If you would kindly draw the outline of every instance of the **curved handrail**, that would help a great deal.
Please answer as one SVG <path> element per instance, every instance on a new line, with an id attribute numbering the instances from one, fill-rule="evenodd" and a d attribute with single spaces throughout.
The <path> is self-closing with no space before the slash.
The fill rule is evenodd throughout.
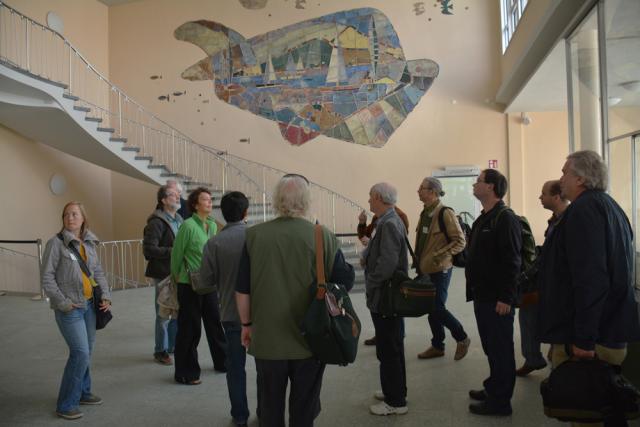
<path id="1" fill-rule="evenodd" d="M 105 127 L 112 128 L 123 142 L 140 150 L 141 154 L 151 158 L 155 167 L 163 167 L 179 179 L 193 176 L 196 181 L 206 176 L 206 180 L 217 179 L 211 164 L 204 163 L 213 160 L 221 163 L 224 175 L 228 167 L 244 179 L 262 197 L 264 205 L 270 197 L 266 190 L 266 171 L 282 176 L 286 172 L 261 163 L 239 157 L 214 147 L 198 144 L 185 134 L 147 110 L 104 76 L 61 34 L 31 19 L 0 0 L 0 11 L 4 9 L 20 18 L 19 29 L 14 22 L 14 39 L 0 46 L 9 45 L 5 50 L 15 49 L 14 62 L 0 48 L 0 57 L 31 73 L 66 85 L 68 93 L 79 98 L 79 102 L 90 108 Z M 335 232 L 336 224 L 336 200 L 355 210 L 363 208 L 342 195 L 319 184 L 310 182 L 311 186 L 331 197 L 332 218 L 323 218 L 325 223 L 332 222 Z M 239 161 L 262 170 L 262 183 L 238 166 Z M 55 38 L 62 45 L 57 45 L 51 39 L 47 42 L 45 34 Z M 225 182 L 228 178 L 225 174 L 222 178 L 222 189 L 226 190 Z M 29 25 L 36 26 L 42 33 L 34 33 Z M 32 50 L 42 37 L 42 44 Z M 202 153 L 207 153 L 208 158 L 202 159 Z M 68 63 L 61 63 L 60 55 L 64 62 L 68 57 Z M 22 19 L 26 23 L 22 29 Z M 348 213 L 354 217 L 358 213 Z M 62 55 L 57 54 L 61 47 Z"/>

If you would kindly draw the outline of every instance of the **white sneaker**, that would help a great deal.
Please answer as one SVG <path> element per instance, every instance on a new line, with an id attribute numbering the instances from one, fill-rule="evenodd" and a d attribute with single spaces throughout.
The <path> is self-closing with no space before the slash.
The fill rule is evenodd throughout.
<path id="1" fill-rule="evenodd" d="M 388 415 L 402 415 L 408 412 L 408 406 L 396 407 L 391 406 L 384 402 L 380 402 L 370 406 L 370 412 L 375 415 L 385 416 Z"/>
<path id="2" fill-rule="evenodd" d="M 383 401 L 385 400 L 385 396 L 382 390 L 379 390 L 375 391 L 373 396 L 376 400 Z"/>

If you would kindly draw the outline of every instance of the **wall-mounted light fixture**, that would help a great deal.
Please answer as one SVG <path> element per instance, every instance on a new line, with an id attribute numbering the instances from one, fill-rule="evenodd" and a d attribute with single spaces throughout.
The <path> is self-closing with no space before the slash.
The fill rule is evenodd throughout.
<path id="1" fill-rule="evenodd" d="M 521 121 L 523 125 L 528 126 L 532 121 L 530 117 L 524 112 L 522 112 L 521 115 Z"/>
<path id="2" fill-rule="evenodd" d="M 52 193 L 57 196 L 64 194 L 67 188 L 67 182 L 65 177 L 60 174 L 56 173 L 50 178 L 49 187 Z"/>
<path id="3" fill-rule="evenodd" d="M 618 97 L 609 97 L 608 100 L 608 104 L 610 107 L 619 104 L 622 100 L 622 98 Z"/>
<path id="4" fill-rule="evenodd" d="M 245 137 L 247 138 L 241 138 L 237 141 L 241 143 L 245 143 L 250 144 L 250 137 Z"/>

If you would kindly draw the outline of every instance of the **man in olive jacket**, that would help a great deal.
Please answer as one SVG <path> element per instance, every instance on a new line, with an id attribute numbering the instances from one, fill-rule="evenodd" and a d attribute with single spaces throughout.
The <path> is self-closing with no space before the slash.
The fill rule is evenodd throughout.
<path id="1" fill-rule="evenodd" d="M 600 359 L 619 366 L 626 356 L 626 343 L 640 340 L 640 323 L 638 305 L 634 297 L 634 279 L 633 274 L 634 252 L 632 228 L 623 210 L 605 191 L 607 187 L 607 168 L 598 154 L 592 151 L 579 151 L 568 156 L 562 171 L 561 184 L 562 192 L 571 202 L 553 231 L 547 236 L 539 270 L 540 302 L 538 326 L 541 342 L 552 343 L 552 365 L 556 366 L 568 358 L 566 347 L 577 358 L 592 358 L 597 355 Z"/>

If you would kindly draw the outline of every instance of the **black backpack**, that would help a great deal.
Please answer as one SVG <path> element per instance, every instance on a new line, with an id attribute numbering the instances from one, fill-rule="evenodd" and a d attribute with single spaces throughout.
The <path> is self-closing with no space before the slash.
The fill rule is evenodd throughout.
<path id="1" fill-rule="evenodd" d="M 467 251 L 467 246 L 470 239 L 471 233 L 471 229 L 470 225 L 465 222 L 462 218 L 462 214 L 466 213 L 467 215 L 471 215 L 463 211 L 460 215 L 456 215 L 458 222 L 465 237 L 466 243 L 465 248 L 460 252 L 452 256 L 452 261 L 454 266 L 465 268 L 468 256 Z M 444 206 L 439 210 L 438 221 L 440 229 L 444 232 L 447 242 L 450 243 L 451 239 L 446 231 L 446 227 L 444 223 L 444 213 L 445 209 L 449 209 L 453 211 L 451 207 Z"/>
<path id="2" fill-rule="evenodd" d="M 522 232 L 521 265 L 521 270 L 516 281 L 516 306 L 521 307 L 529 305 L 533 303 L 537 303 L 537 278 L 539 266 L 538 252 L 531 227 L 526 217 L 518 215 L 514 211 L 507 207 L 503 207 L 497 214 L 492 221 L 491 226 L 494 230 L 500 215 L 505 211 L 509 210 L 514 214 L 521 224 Z"/>

